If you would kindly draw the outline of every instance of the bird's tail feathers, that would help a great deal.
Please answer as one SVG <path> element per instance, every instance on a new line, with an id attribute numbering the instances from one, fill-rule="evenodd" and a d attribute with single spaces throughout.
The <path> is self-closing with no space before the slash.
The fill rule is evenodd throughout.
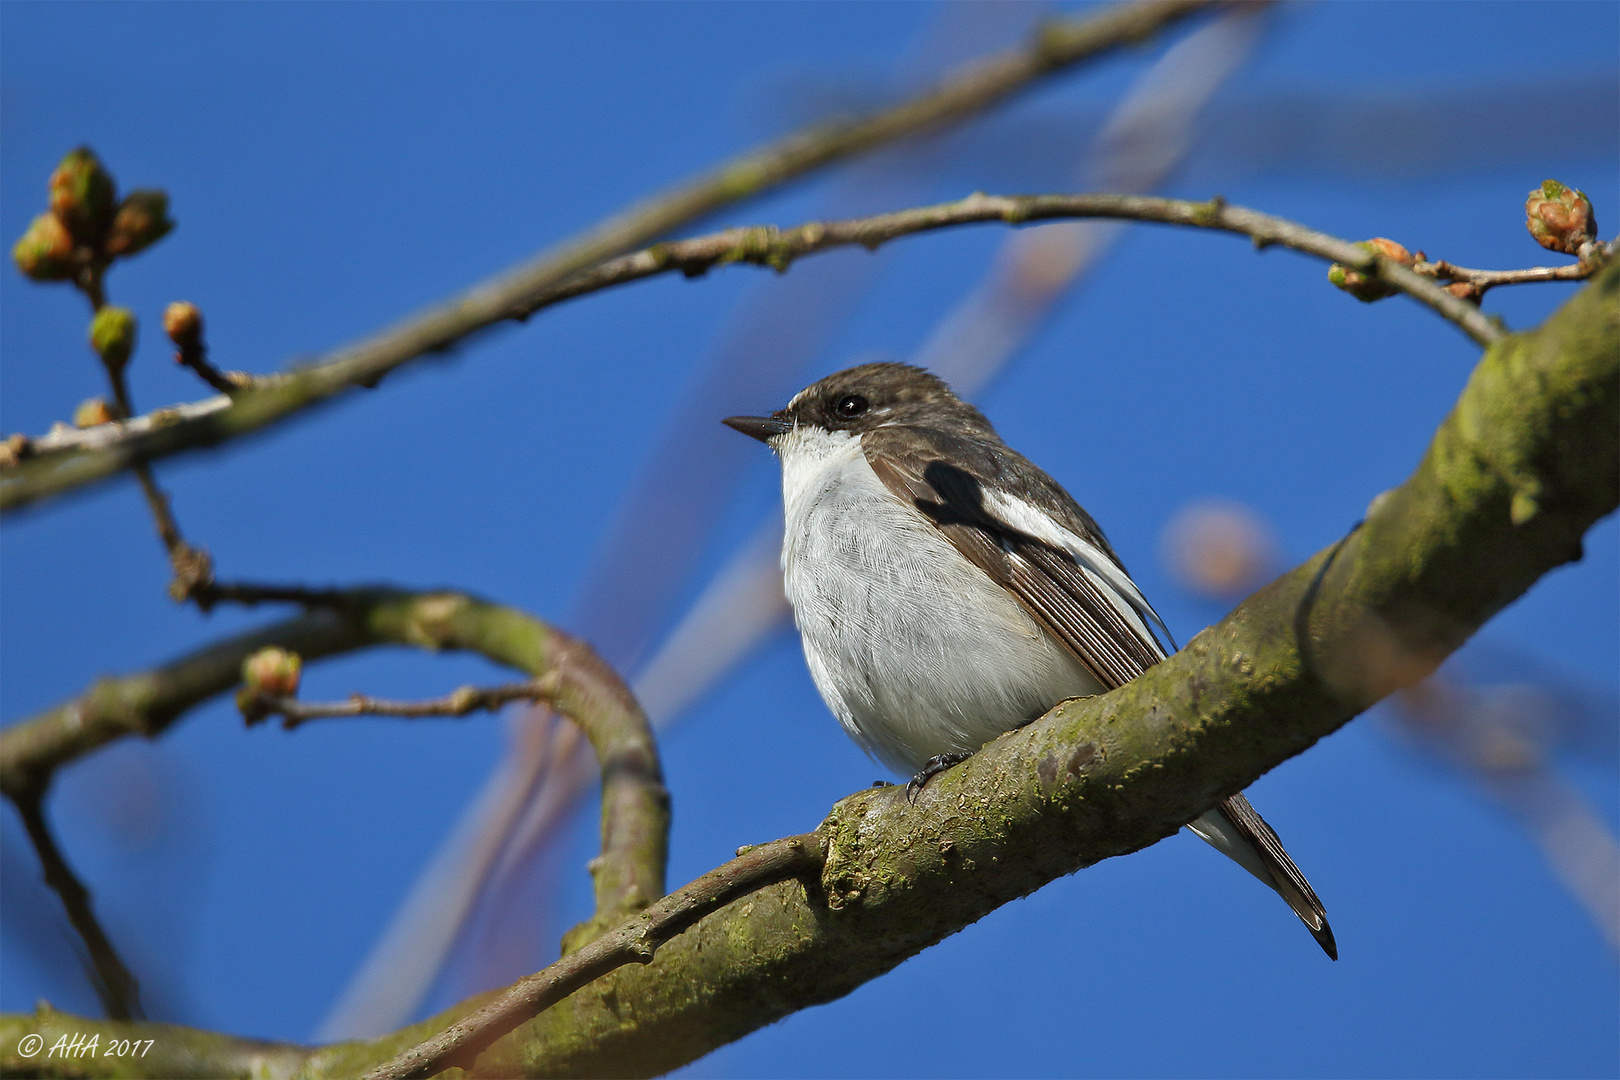
<path id="1" fill-rule="evenodd" d="M 1188 825 L 1195 834 L 1240 864 L 1258 879 L 1279 893 L 1305 925 L 1330 959 L 1337 960 L 1337 947 L 1324 907 L 1306 879 L 1287 853 L 1277 835 L 1240 792 Z"/>

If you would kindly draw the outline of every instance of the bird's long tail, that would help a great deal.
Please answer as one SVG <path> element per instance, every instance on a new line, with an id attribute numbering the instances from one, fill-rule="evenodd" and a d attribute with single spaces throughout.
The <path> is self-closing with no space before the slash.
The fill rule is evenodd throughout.
<path id="1" fill-rule="evenodd" d="M 1303 875 L 1287 853 L 1275 832 L 1240 793 L 1225 800 L 1214 809 L 1187 825 L 1195 834 L 1240 864 L 1258 879 L 1279 893 L 1305 925 L 1330 959 L 1337 960 L 1337 946 L 1322 904 Z"/>

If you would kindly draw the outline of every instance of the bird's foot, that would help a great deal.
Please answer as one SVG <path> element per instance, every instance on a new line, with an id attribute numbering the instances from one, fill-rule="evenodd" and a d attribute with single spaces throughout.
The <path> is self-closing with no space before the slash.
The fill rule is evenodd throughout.
<path id="1" fill-rule="evenodd" d="M 890 781 L 880 779 L 874 781 L 871 786 L 873 789 L 877 789 L 894 786 Z"/>
<path id="2" fill-rule="evenodd" d="M 914 802 L 917 796 L 932 777 L 966 760 L 972 756 L 971 752 L 954 752 L 935 756 L 928 760 L 923 767 L 909 782 L 906 787 L 907 802 Z"/>

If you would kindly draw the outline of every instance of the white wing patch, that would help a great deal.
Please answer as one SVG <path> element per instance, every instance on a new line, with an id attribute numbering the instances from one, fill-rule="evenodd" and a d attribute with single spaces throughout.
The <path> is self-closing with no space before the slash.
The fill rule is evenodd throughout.
<path id="1" fill-rule="evenodd" d="M 987 511 L 1016 530 L 1068 551 L 1087 574 L 1099 583 L 1115 608 L 1128 623 L 1140 630 L 1143 640 L 1150 643 L 1162 659 L 1165 653 L 1145 620 L 1151 620 L 1174 646 L 1174 640 L 1163 621 L 1128 575 L 1100 549 L 1058 523 L 1049 515 L 1022 499 L 995 489 L 984 489 L 984 504 Z"/>

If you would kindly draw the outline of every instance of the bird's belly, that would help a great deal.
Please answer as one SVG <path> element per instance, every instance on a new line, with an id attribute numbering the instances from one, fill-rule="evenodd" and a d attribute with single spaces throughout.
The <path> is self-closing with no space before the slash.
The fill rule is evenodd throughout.
<path id="1" fill-rule="evenodd" d="M 958 552 L 930 522 L 891 495 L 860 456 L 841 468 L 826 471 L 825 483 L 789 502 L 783 553 L 784 587 L 794 610 L 810 672 L 825 700 L 852 736 L 883 763 L 901 773 L 914 772 L 933 755 L 976 750 L 993 737 L 1037 717 L 1063 698 L 1099 692 L 1099 684 L 1032 620 L 1016 600 Z"/>

